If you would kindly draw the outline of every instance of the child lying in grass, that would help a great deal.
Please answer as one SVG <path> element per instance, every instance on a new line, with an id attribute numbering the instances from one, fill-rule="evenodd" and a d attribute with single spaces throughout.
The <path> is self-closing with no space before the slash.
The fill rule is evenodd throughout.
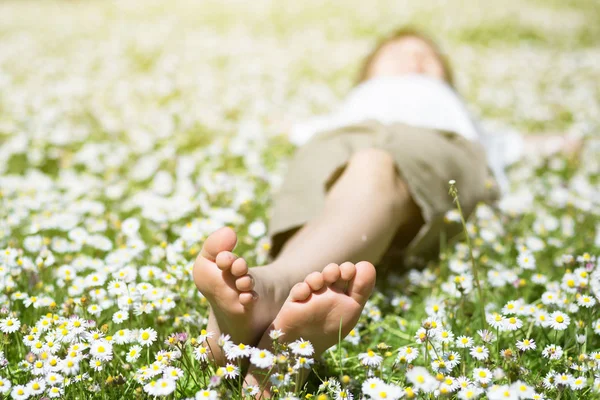
<path id="1" fill-rule="evenodd" d="M 451 68 L 434 43 L 417 31 L 402 30 L 385 39 L 365 61 L 358 85 L 348 96 L 338 113 L 296 126 L 291 140 L 302 145 L 290 164 L 288 174 L 275 201 L 270 229 L 272 240 L 272 263 L 249 269 L 245 260 L 232 254 L 237 236 L 230 228 L 222 228 L 208 237 L 194 266 L 194 281 L 211 306 L 208 330 L 212 335 L 207 341 L 213 358 L 220 364 L 227 359 L 217 338 L 226 333 L 236 345 L 229 350 L 248 356 L 247 344 L 267 350 L 271 346 L 273 331 L 286 342 L 305 347 L 297 353 L 309 357 L 319 355 L 338 341 L 340 332 L 344 338 L 355 325 L 374 287 L 376 272 L 374 265 L 385 263 L 397 266 L 410 259 L 419 260 L 435 255 L 444 215 L 453 208 L 453 200 L 448 194 L 448 181 L 456 181 L 463 212 L 469 215 L 478 203 L 495 201 L 507 183 L 503 169 L 526 151 L 571 150 L 577 146 L 577 141 L 559 137 L 524 139 L 516 135 L 485 135 L 470 117 L 461 99 L 454 90 Z M 246 376 L 247 385 L 258 385 L 254 364 Z"/>

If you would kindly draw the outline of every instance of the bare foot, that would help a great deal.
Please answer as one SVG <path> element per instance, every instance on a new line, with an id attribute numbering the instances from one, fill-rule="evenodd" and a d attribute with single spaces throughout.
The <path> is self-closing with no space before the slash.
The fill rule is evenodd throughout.
<path id="1" fill-rule="evenodd" d="M 270 330 L 279 329 L 284 333 L 283 340 L 288 343 L 301 338 L 311 342 L 315 351 L 315 355 L 319 355 L 338 342 L 341 328 L 341 337 L 345 338 L 356 324 L 365 305 L 373 290 L 376 274 L 375 269 L 371 263 L 363 261 L 355 265 L 349 262 L 340 265 L 330 264 L 324 268 L 322 272 L 314 272 L 308 275 L 303 282 L 296 284 L 292 289 L 287 299 L 268 330 L 264 334 L 258 346 L 261 350 L 271 348 Z M 246 378 L 247 384 L 257 384 L 256 369 L 251 367 Z"/>
<path id="2" fill-rule="evenodd" d="M 199 290 L 206 298 L 210 305 L 210 312 L 207 330 L 215 335 L 209 341 L 209 345 L 217 362 L 222 363 L 224 359 L 218 348 L 216 340 L 221 333 L 229 334 L 233 343 L 255 344 L 277 314 L 283 302 L 283 296 L 277 295 L 278 291 L 271 287 L 269 282 L 265 279 L 255 280 L 244 259 L 236 257 L 232 252 L 237 242 L 237 236 L 232 229 L 224 227 L 211 234 L 206 240 L 201 251 L 194 264 L 193 273 L 194 282 Z"/>

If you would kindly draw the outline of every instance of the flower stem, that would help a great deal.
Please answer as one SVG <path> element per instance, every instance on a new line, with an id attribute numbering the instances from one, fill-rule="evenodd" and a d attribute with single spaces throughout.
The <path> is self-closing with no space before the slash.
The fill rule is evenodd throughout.
<path id="1" fill-rule="evenodd" d="M 458 190 L 455 185 L 456 181 L 452 180 L 450 182 L 450 190 L 449 192 L 457 206 L 465 235 L 471 261 L 473 274 L 474 283 L 479 297 L 479 306 L 482 323 L 482 328 L 486 329 L 485 310 L 485 302 L 484 293 L 482 290 L 479 280 L 478 267 L 473 254 L 473 250 L 466 224 L 466 222 L 463 214 L 458 195 Z"/>

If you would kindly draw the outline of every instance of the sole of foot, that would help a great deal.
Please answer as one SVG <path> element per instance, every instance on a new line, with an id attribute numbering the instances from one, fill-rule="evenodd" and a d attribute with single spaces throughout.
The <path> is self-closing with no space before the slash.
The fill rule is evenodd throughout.
<path id="1" fill-rule="evenodd" d="M 222 354 L 216 354 L 218 350 L 217 339 L 220 334 L 228 334 L 234 343 L 251 344 L 257 342 L 264 331 L 279 310 L 271 310 L 262 285 L 256 284 L 245 260 L 236 256 L 232 252 L 237 242 L 237 237 L 234 231 L 228 227 L 224 227 L 211 234 L 204 243 L 201 251 L 195 262 L 193 270 L 193 278 L 197 288 L 206 298 L 210 305 L 210 312 L 207 330 L 213 334 L 213 338 L 208 342 L 216 361 L 223 363 L 224 359 Z"/>
<path id="2" fill-rule="evenodd" d="M 287 299 L 268 330 L 264 334 L 257 348 L 271 349 L 272 340 L 269 335 L 271 330 L 276 329 L 281 330 L 284 335 L 281 340 L 288 343 L 300 339 L 308 341 L 313 345 L 315 355 L 319 355 L 342 339 L 352 330 L 358 321 L 362 311 L 374 288 L 376 275 L 374 266 L 368 262 L 361 262 L 354 264 L 348 262 L 340 265 L 330 264 L 324 268 L 322 272 L 315 272 L 308 275 L 303 282 L 296 284 L 292 289 Z M 255 368 L 251 367 L 247 376 L 247 384 L 254 384 L 258 382 L 256 378 L 261 373 Z M 263 394 L 268 397 L 268 393 Z"/>
<path id="3" fill-rule="evenodd" d="M 273 322 L 274 329 L 280 329 L 284 334 L 284 340 L 288 342 L 301 338 L 310 341 L 313 345 L 317 354 L 321 353 L 338 342 L 341 328 L 341 337 L 344 338 L 356 324 L 365 305 L 373 290 L 376 274 L 375 269 L 371 263 L 361 262 L 355 265 L 348 262 L 340 265 L 330 264 L 322 271 L 309 274 L 304 281 L 294 286 L 290 292 L 289 296 Z"/>

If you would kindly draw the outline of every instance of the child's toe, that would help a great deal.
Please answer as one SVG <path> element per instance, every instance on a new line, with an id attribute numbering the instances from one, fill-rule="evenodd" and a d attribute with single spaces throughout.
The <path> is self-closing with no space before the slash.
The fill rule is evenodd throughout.
<path id="1" fill-rule="evenodd" d="M 237 258 L 233 263 L 231 267 L 231 274 L 237 277 L 240 277 L 247 274 L 248 272 L 248 267 L 246 261 L 242 258 Z"/>
<path id="2" fill-rule="evenodd" d="M 305 282 L 300 282 L 293 287 L 290 292 L 289 297 L 292 301 L 304 301 L 308 299 L 312 292 L 309 285 Z"/>
<path id="3" fill-rule="evenodd" d="M 239 294 L 238 299 L 240 303 L 244 306 L 249 306 L 253 304 L 254 302 L 258 297 L 256 293 L 254 292 L 243 292 Z"/>
<path id="4" fill-rule="evenodd" d="M 370 262 L 363 261 L 356 264 L 356 273 L 353 279 L 349 283 L 347 294 L 350 296 L 361 305 L 365 304 L 369 298 L 374 288 L 376 277 L 376 272 L 375 268 Z"/>
<path id="5" fill-rule="evenodd" d="M 350 262 L 345 262 L 340 265 L 341 280 L 346 281 L 350 281 L 355 276 L 356 272 L 356 268 L 354 264 Z"/>
<path id="6" fill-rule="evenodd" d="M 322 273 L 318 272 L 314 272 L 310 274 L 305 278 L 305 281 L 309 286 L 313 292 L 315 292 L 321 290 L 324 286 L 324 279 Z"/>
<path id="7" fill-rule="evenodd" d="M 237 240 L 236 234 L 230 227 L 223 227 L 214 232 L 207 238 L 202 247 L 200 255 L 214 262 L 218 254 L 223 251 L 232 251 L 236 244 Z"/>
<path id="8" fill-rule="evenodd" d="M 323 269 L 322 274 L 324 281 L 327 285 L 330 285 L 334 283 L 338 280 L 339 280 L 341 275 L 340 268 L 337 264 L 332 263 L 328 265 Z"/>
<path id="9" fill-rule="evenodd" d="M 215 262 L 219 269 L 220 269 L 224 271 L 229 270 L 234 262 L 237 258 L 234 254 L 229 251 L 223 251 L 217 254 Z"/>
<path id="10" fill-rule="evenodd" d="M 254 280 L 251 275 L 247 274 L 237 279 L 236 279 L 235 283 L 236 287 L 239 291 L 251 291 L 254 287 Z"/>

